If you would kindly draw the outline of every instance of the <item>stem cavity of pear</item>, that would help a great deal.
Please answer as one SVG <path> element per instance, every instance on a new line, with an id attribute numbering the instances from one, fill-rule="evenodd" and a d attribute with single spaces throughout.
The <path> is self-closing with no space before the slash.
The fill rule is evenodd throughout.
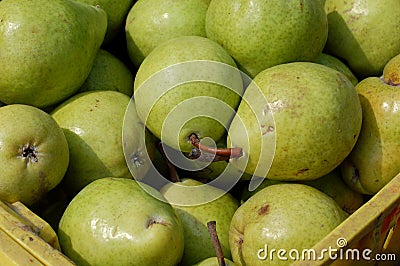
<path id="1" fill-rule="evenodd" d="M 227 161 L 231 158 L 240 158 L 243 154 L 242 148 L 217 148 L 205 146 L 200 143 L 200 138 L 194 132 L 189 136 L 189 140 L 194 147 L 190 153 L 189 156 L 190 159 L 199 159 L 203 161 L 210 162 L 210 161 L 214 162 L 219 161 Z"/>
<path id="2" fill-rule="evenodd" d="M 34 163 L 38 162 L 38 149 L 35 145 L 28 143 L 30 144 L 25 144 L 21 147 L 19 149 L 19 157 L 25 159 L 25 157 L 28 161 L 29 162 L 34 162 Z"/>

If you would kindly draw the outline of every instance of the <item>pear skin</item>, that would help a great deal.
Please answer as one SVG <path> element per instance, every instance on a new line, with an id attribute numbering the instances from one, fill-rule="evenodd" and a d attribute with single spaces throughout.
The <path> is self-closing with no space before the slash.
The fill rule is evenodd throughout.
<path id="1" fill-rule="evenodd" d="M 346 1 L 338 0 L 327 0 L 325 3 L 325 9 L 328 20 L 328 36 L 326 44 L 324 48 L 324 52 L 334 55 L 343 60 L 360 80 L 370 76 L 380 76 L 385 65 L 391 58 L 400 53 L 400 18 L 397 13 L 400 8 L 400 2 L 397 0 L 384 0 L 380 1 L 372 0 L 350 0 Z"/>
<path id="2" fill-rule="evenodd" d="M 361 126 L 361 107 L 356 90 L 351 82 L 344 74 L 324 65 L 307 62 L 296 62 L 275 66 L 265 70 L 258 74 L 247 88 L 228 132 L 228 147 L 243 147 L 243 156 L 237 159 L 230 159 L 232 164 L 252 175 L 271 179 L 288 181 L 303 180 L 312 180 L 327 174 L 337 167 L 346 157 L 355 145 Z"/>
<path id="3" fill-rule="evenodd" d="M 39 107 L 47 107 L 58 103 L 73 95 L 84 82 L 90 71 L 96 55 L 103 41 L 107 25 L 107 15 L 101 8 L 69 0 L 60 0 L 50 1 L 44 0 L 22 1 L 4 0 L 0 2 L 0 62 L 8 62 L 0 68 L 0 100 L 8 104 L 15 103 L 21 103 Z"/>
<path id="4" fill-rule="evenodd" d="M 161 189 L 161 193 L 174 208 L 182 221 L 184 231 L 185 243 L 185 247 L 181 265 L 192 265 L 210 257 L 215 256 L 215 248 L 210 240 L 210 236 L 206 223 L 212 220 L 216 221 L 216 229 L 223 253 L 227 259 L 231 259 L 229 243 L 229 230 L 231 219 L 239 205 L 238 201 L 228 193 L 224 194 L 216 199 L 210 201 L 216 194 L 220 194 L 222 190 L 212 186 L 200 182 L 193 179 L 184 179 L 174 184 L 169 184 Z M 191 193 L 190 191 L 177 189 L 175 185 L 186 186 L 190 187 L 203 185 L 205 189 L 197 193 Z M 190 206 L 189 204 L 193 198 L 204 200 L 202 204 Z M 183 206 L 172 204 L 178 200 L 189 205 Z"/>
<path id="5" fill-rule="evenodd" d="M 399 102 L 400 92 L 398 87 L 387 84 L 381 79 L 377 77 L 369 77 L 358 83 L 356 87 L 362 107 L 363 120 L 360 135 L 354 148 L 350 154 L 342 164 L 341 169 L 344 180 L 349 186 L 360 193 L 372 195 L 376 193 L 392 179 L 396 174 L 400 172 L 400 157 L 398 154 L 400 147 L 400 111 Z"/>
<path id="6" fill-rule="evenodd" d="M 212 40 L 198 36 L 181 36 L 164 42 L 158 46 L 144 59 L 137 72 L 134 83 L 134 95 L 138 114 L 141 120 L 152 133 L 165 144 L 175 149 L 184 152 L 190 152 L 193 147 L 189 140 L 189 136 L 194 133 L 201 138 L 208 137 L 216 141 L 223 137 L 229 124 L 240 101 L 243 87 L 241 74 L 234 61 L 224 48 Z"/>

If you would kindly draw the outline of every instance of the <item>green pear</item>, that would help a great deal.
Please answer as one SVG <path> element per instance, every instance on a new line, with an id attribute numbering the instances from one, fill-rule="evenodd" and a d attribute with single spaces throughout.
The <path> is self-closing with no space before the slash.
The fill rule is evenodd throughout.
<path id="1" fill-rule="evenodd" d="M 314 180 L 301 181 L 297 182 L 311 186 L 319 190 L 329 196 L 333 198 L 342 209 L 348 213 L 352 213 L 362 206 L 364 203 L 364 198 L 362 194 L 355 191 L 348 186 L 343 180 L 340 171 L 339 166 L 331 172 L 321 177 Z M 248 182 L 244 182 L 241 187 L 240 195 L 240 199 L 241 205 L 252 196 L 259 191 L 268 186 L 285 182 L 283 181 L 273 180 L 264 178 L 259 186 L 255 189 L 250 191 L 249 188 Z"/>
<path id="2" fill-rule="evenodd" d="M 177 265 L 182 256 L 184 245 L 184 240 L 182 223 L 173 208 L 163 200 L 158 200 L 162 198 L 158 191 L 144 184 L 131 179 L 106 177 L 94 181 L 81 190 L 72 200 L 67 207 L 60 220 L 58 233 L 61 250 L 78 265 Z M 151 196 L 157 194 L 157 198 Z"/>
<path id="3" fill-rule="evenodd" d="M 331 172 L 315 180 L 303 181 L 301 183 L 314 187 L 323 192 L 334 199 L 341 208 L 348 213 L 353 213 L 364 204 L 364 198 L 362 194 L 357 192 L 352 189 L 343 181 L 339 166 Z"/>
<path id="4" fill-rule="evenodd" d="M 78 93 L 87 91 L 96 90 L 113 90 L 121 92 L 131 97 L 133 93 L 133 76 L 131 72 L 127 66 L 118 58 L 111 53 L 103 49 L 100 49 L 97 54 L 90 72 L 88 76 L 83 84 L 79 89 Z"/>
<path id="5" fill-rule="evenodd" d="M 390 60 L 389 61 L 385 66 L 383 70 L 383 74 L 382 77 L 385 82 L 385 83 L 396 86 L 400 84 L 400 54 L 398 54 Z"/>
<path id="6" fill-rule="evenodd" d="M 134 83 L 134 94 L 138 115 L 152 133 L 165 144 L 175 149 L 184 152 L 189 152 L 194 148 L 188 138 L 195 133 L 200 139 L 209 138 L 217 141 L 223 137 L 240 101 L 243 89 L 242 77 L 234 61 L 220 45 L 204 37 L 196 36 L 182 36 L 167 41 L 158 46 L 147 56 L 138 69 Z"/>
<path id="7" fill-rule="evenodd" d="M 238 201 L 229 194 L 218 188 L 200 182 L 193 179 L 182 179 L 180 182 L 168 184 L 161 189 L 161 193 L 172 205 L 181 219 L 183 225 L 184 231 L 185 246 L 181 265 L 192 265 L 201 261 L 209 257 L 215 256 L 215 249 L 210 239 L 210 234 L 207 227 L 207 223 L 212 220 L 216 221 L 216 229 L 224 257 L 231 259 L 229 244 L 229 228 L 232 217 L 239 205 Z M 199 191 L 190 189 L 190 187 L 198 187 Z"/>
<path id="8" fill-rule="evenodd" d="M 243 0 L 232 0 L 226 1 L 212 0 L 209 6 L 206 17 L 206 29 L 207 37 L 217 42 L 227 50 L 236 61 L 240 69 L 251 77 L 255 76 L 263 70 L 275 65 L 296 61 L 314 61 L 322 51 L 328 35 L 327 18 L 322 4 L 316 0 L 290 1 L 272 0 L 268 1 L 260 0 L 253 1 Z"/>
<path id="9" fill-rule="evenodd" d="M 359 82 L 357 78 L 348 67 L 347 65 L 337 58 L 331 55 L 325 53 L 321 53 L 319 57 L 317 58 L 315 62 L 321 64 L 325 65 L 334 69 L 340 72 L 341 72 L 348 77 L 351 82 L 355 85 Z"/>
<path id="10" fill-rule="evenodd" d="M 0 167 L 1 171 L 0 176 L 0 199 L 9 202 L 20 201 L 25 204 L 30 205 L 38 201 L 48 192 L 59 184 L 63 177 L 67 169 L 69 162 L 69 152 L 67 140 L 62 130 L 53 118 L 47 113 L 35 107 L 21 104 L 10 104 L 0 108 Z"/>
<path id="11" fill-rule="evenodd" d="M 362 107 L 363 121 L 360 135 L 354 148 L 350 154 L 342 164 L 341 167 L 343 178 L 348 185 L 360 193 L 372 195 L 376 193 L 391 180 L 394 176 L 400 172 L 400 158 L 397 154 L 400 147 L 400 113 L 398 100 L 400 96 L 400 92 L 398 86 L 392 85 L 377 77 L 369 77 L 359 82 L 356 87 Z"/>
<path id="12" fill-rule="evenodd" d="M 400 18 L 397 11 L 400 9 L 400 2 L 397 0 L 385 0 L 381 1 L 371 0 L 351 0 L 347 1 L 337 0 L 327 0 L 325 3 L 325 10 L 327 15 L 329 32 L 328 37 L 324 51 L 337 57 L 343 59 L 355 75 L 361 79 L 371 76 L 380 76 L 385 65 L 391 58 L 400 53 Z"/>
<path id="13" fill-rule="evenodd" d="M 5 62 L 0 71 L 0 100 L 8 104 L 15 103 L 21 103 L 41 107 L 45 107 L 59 103 L 74 94 L 84 82 L 89 73 L 98 50 L 103 41 L 107 25 L 107 15 L 101 8 L 88 5 L 69 0 L 1 0 L 0 5 L 0 61 Z"/>
<path id="14" fill-rule="evenodd" d="M 75 0 L 75 1 L 84 3 L 89 5 L 98 6 L 106 12 L 107 16 L 107 29 L 104 38 L 104 44 L 108 44 L 114 40 L 118 34 L 118 33 L 123 32 L 126 17 L 135 0 L 79 0 Z"/>
<path id="15" fill-rule="evenodd" d="M 362 114 L 361 107 L 357 93 L 353 85 L 345 75 L 327 66 L 309 62 L 293 62 L 272 67 L 259 73 L 247 88 L 234 118 L 229 129 L 228 147 L 243 147 L 243 156 L 236 159 L 230 159 L 232 164 L 250 174 L 261 177 L 278 180 L 310 180 L 318 178 L 330 172 L 338 166 L 350 152 L 354 146 L 358 137 L 361 126 Z"/>
<path id="16" fill-rule="evenodd" d="M 292 251 L 297 250 L 301 260 L 303 249 L 309 249 L 333 230 L 343 221 L 347 218 L 348 214 L 342 210 L 332 198 L 312 187 L 301 184 L 282 183 L 269 186 L 260 191 L 250 198 L 238 208 L 232 219 L 229 236 L 233 261 L 240 265 L 290 265 L 294 262 L 293 257 L 297 255 Z M 278 254 L 287 260 L 277 258 Z M 278 253 L 280 249 L 284 251 Z"/>
<path id="17" fill-rule="evenodd" d="M 70 156 L 70 161 L 68 169 L 62 183 L 68 193 L 74 194 L 91 182 L 99 178 L 110 176 L 116 177 L 133 178 L 130 169 L 135 169 L 134 176 L 139 178 L 145 174 L 150 163 L 149 158 L 143 155 L 146 150 L 143 143 L 145 138 L 143 126 L 135 113 L 134 104 L 127 95 L 114 91 L 91 91 L 77 94 L 60 105 L 50 114 L 63 129 L 69 144 Z M 130 121 L 124 117 L 128 106 L 130 115 Z M 127 131 L 131 132 L 125 134 L 123 140 L 123 134 Z M 124 154 L 128 154 L 127 159 Z"/>
<path id="18" fill-rule="evenodd" d="M 201 36 L 206 37 L 205 26 L 205 20 L 208 3 L 204 0 L 137 0 L 128 14 L 125 27 L 127 47 L 130 59 L 137 68 L 146 56 L 158 45 L 167 40 L 181 36 Z"/>
<path id="19" fill-rule="evenodd" d="M 205 259 L 201 261 L 200 262 L 193 265 L 194 266 L 219 266 L 218 258 L 216 257 L 211 257 L 206 259 Z M 236 264 L 230 260 L 225 258 L 224 261 L 226 266 L 234 266 L 238 264 Z"/>

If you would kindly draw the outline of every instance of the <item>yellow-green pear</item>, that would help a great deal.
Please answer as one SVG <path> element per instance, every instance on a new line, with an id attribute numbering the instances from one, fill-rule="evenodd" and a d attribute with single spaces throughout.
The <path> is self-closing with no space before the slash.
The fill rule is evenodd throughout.
<path id="1" fill-rule="evenodd" d="M 84 83 L 83 83 L 78 92 L 78 93 L 87 91 L 96 90 L 112 90 L 121 92 L 131 97 L 133 93 L 133 80 L 134 78 L 132 73 L 127 66 L 117 57 L 113 54 L 103 49 L 99 49 L 90 72 Z"/>
<path id="2" fill-rule="evenodd" d="M 0 70 L 0 100 L 8 104 L 17 103 L 32 105 L 38 107 L 47 107 L 58 103 L 73 95 L 84 82 L 90 71 L 97 52 L 103 41 L 107 25 L 107 16 L 103 9 L 74 1 L 68 0 L 1 0 L 0 5 L 0 60 L 3 64 Z"/>
<path id="3" fill-rule="evenodd" d="M 205 18 L 209 0 L 137 0 L 128 13 L 125 26 L 126 40 L 126 44 L 129 57 L 137 68 L 152 50 L 163 42 L 181 36 L 199 36 L 206 37 L 205 24 Z"/>
<path id="4" fill-rule="evenodd" d="M 237 112 L 231 123 L 228 133 L 228 147 L 243 147 L 243 156 L 229 160 L 232 164 L 252 175 L 278 180 L 313 180 L 331 172 L 343 161 L 353 148 L 360 132 L 362 116 L 360 102 L 354 86 L 348 78 L 342 73 L 324 65 L 308 62 L 293 62 L 272 67 L 260 72 L 246 90 Z"/>
<path id="5" fill-rule="evenodd" d="M 324 51 L 341 59 L 347 64 L 352 71 L 360 80 L 370 76 L 380 76 L 385 65 L 390 59 L 400 53 L 400 18 L 397 13 L 400 8 L 400 1 L 396 0 L 350 0 L 346 1 L 338 0 L 325 0 L 325 9 L 328 20 L 328 36 Z"/>
<path id="6" fill-rule="evenodd" d="M 70 155 L 70 161 L 68 169 L 62 183 L 68 193 L 74 194 L 91 182 L 97 179 L 108 176 L 128 178 L 141 178 L 149 168 L 150 162 L 145 145 L 146 134 L 143 125 L 137 116 L 134 103 L 127 95 L 116 91 L 89 91 L 77 94 L 61 104 L 51 112 L 52 116 L 63 129 L 69 145 Z"/>
<path id="7" fill-rule="evenodd" d="M 224 257 L 231 259 L 229 243 L 229 229 L 232 217 L 239 205 L 238 201 L 229 194 L 222 190 L 211 185 L 201 183 L 193 179 L 183 179 L 179 182 L 168 184 L 161 189 L 161 193 L 172 205 L 181 219 L 184 230 L 184 238 L 185 246 L 181 265 L 192 265 L 210 257 L 215 256 L 215 249 L 210 239 L 210 234 L 207 227 L 208 221 L 216 221 L 216 229 Z"/>
<path id="8" fill-rule="evenodd" d="M 357 78 L 348 67 L 347 65 L 337 58 L 331 55 L 325 53 L 321 53 L 315 62 L 321 64 L 325 65 L 345 74 L 353 84 L 354 85 L 358 84 L 358 80 Z"/>
<path id="9" fill-rule="evenodd" d="M 190 152 L 193 146 L 189 139 L 192 134 L 196 134 L 200 139 L 211 138 L 216 142 L 223 137 L 240 101 L 243 90 L 243 83 L 241 74 L 232 58 L 223 47 L 211 40 L 200 36 L 181 36 L 164 42 L 158 46 L 144 59 L 137 72 L 134 83 L 134 96 L 138 114 L 141 120 L 152 133 L 165 144 L 175 149 L 184 152 Z"/>
<path id="10" fill-rule="evenodd" d="M 41 199 L 48 192 L 57 186 L 61 181 L 66 173 L 69 162 L 69 149 L 66 137 L 61 128 L 53 118 L 47 113 L 38 108 L 32 106 L 20 104 L 10 104 L 0 108 L 0 200 L 11 202 L 20 201 L 27 205 L 31 205 Z"/>
<path id="11" fill-rule="evenodd" d="M 297 250 L 297 260 L 301 259 L 302 251 L 310 248 L 333 230 L 349 216 L 342 210 L 333 199 L 315 188 L 303 184 L 281 183 L 266 187 L 250 198 L 238 208 L 232 219 L 229 235 L 229 241 L 234 262 L 240 265 L 290 265 L 296 260 L 296 253 L 291 250 Z M 283 250 L 278 253 L 273 251 Z"/>
<path id="12" fill-rule="evenodd" d="M 400 113 L 399 102 L 400 94 L 399 87 L 393 84 L 400 70 L 396 70 L 391 76 L 384 74 L 385 79 L 374 77 L 369 77 L 359 82 L 356 87 L 361 102 L 363 119 L 360 135 L 354 148 L 350 154 L 342 164 L 341 169 L 344 180 L 351 187 L 360 193 L 372 195 L 376 193 L 391 180 L 394 176 L 400 172 L 400 157 L 398 154 L 400 147 Z M 390 70 L 389 66 L 385 72 Z"/>
<path id="13" fill-rule="evenodd" d="M 81 190 L 69 203 L 61 218 L 58 229 L 59 240 L 62 251 L 78 265 L 97 265 L 101 266 L 118 265 L 158 265 L 163 266 L 178 265 L 183 253 L 184 244 L 183 227 L 180 219 L 170 204 L 165 201 L 157 190 L 143 183 L 131 179 L 106 177 L 94 181 Z"/>
<path id="14" fill-rule="evenodd" d="M 323 49 L 328 35 L 327 18 L 323 6 L 320 1 L 311 0 L 293 1 L 271 0 L 267 1 L 263 0 L 224 0 L 211 0 L 206 16 L 206 29 L 207 37 L 217 42 L 226 49 L 236 61 L 240 69 L 252 78 L 263 70 L 275 65 L 297 61 L 312 61 L 316 59 Z"/>

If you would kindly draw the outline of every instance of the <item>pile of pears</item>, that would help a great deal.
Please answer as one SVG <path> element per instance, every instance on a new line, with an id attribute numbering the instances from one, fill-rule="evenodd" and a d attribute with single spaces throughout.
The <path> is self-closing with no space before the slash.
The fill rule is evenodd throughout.
<path id="1" fill-rule="evenodd" d="M 400 2 L 396 0 L 325 0 L 282 1 L 278 0 L 116 0 L 111 3 L 105 0 L 1 0 L 0 6 L 0 201 L 25 203 L 57 231 L 63 253 L 79 265 L 278 265 L 288 265 L 297 259 L 286 254 L 287 260 L 280 260 L 267 249 L 299 250 L 312 248 L 385 186 L 400 172 L 400 65 Z M 211 231 L 210 222 L 216 227 Z"/>

